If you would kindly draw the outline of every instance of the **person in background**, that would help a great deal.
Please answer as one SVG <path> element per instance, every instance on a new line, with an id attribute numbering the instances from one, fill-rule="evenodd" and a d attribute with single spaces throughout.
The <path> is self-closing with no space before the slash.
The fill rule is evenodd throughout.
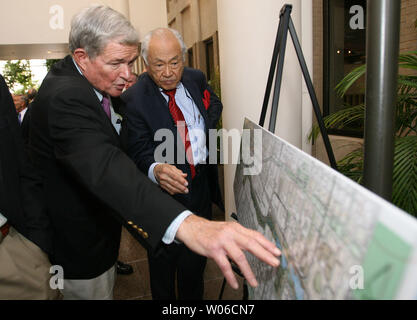
<path id="1" fill-rule="evenodd" d="M 13 99 L 16 111 L 18 115 L 18 120 L 20 125 L 23 122 L 25 115 L 28 109 L 29 100 L 27 95 L 25 94 L 16 94 L 18 95 L 13 95 Z"/>
<path id="2" fill-rule="evenodd" d="M 13 99 L 2 76 L 0 74 L 0 300 L 55 299 L 60 297 L 59 291 L 51 289 L 50 282 L 51 275 L 50 271 L 51 265 L 46 254 L 52 254 L 52 232 L 43 199 L 42 180 L 27 158 L 17 118 Z"/>
<path id="3" fill-rule="evenodd" d="M 21 129 L 23 138 L 26 146 L 28 145 L 29 141 L 29 128 L 31 112 L 33 102 L 36 97 L 38 91 L 34 88 L 30 88 L 27 92 L 26 96 L 27 96 L 28 101 L 28 105 L 24 116 L 22 119 L 21 124 Z"/>
<path id="4" fill-rule="evenodd" d="M 127 105 L 128 133 L 128 153 L 142 172 L 192 212 L 207 219 L 212 218 L 212 202 L 223 208 L 218 178 L 218 169 L 216 164 L 208 164 L 209 144 L 208 145 L 209 130 L 215 129 L 223 108 L 219 99 L 208 85 L 205 76 L 201 71 L 184 67 L 186 48 L 181 36 L 175 29 L 159 28 L 146 35 L 142 43 L 142 55 L 148 73 L 143 73 L 137 83 L 122 96 Z M 157 254 L 149 251 L 148 256 L 152 294 L 154 300 L 176 300 L 176 290 L 180 300 L 202 300 L 204 292 L 204 271 L 207 259 L 195 253 L 182 244 L 165 245 Z M 185 140 L 175 139 L 173 154 L 177 154 L 188 149 L 187 162 L 177 161 L 170 163 L 158 163 L 154 156 L 156 150 L 164 141 L 154 142 L 154 136 L 160 129 L 168 129 L 175 135 L 184 136 Z M 180 132 L 179 128 L 185 128 L 184 135 Z M 216 148 L 210 152 L 218 152 Z"/>
<path id="5" fill-rule="evenodd" d="M 27 96 L 29 101 L 29 105 L 33 102 L 36 97 L 37 93 L 37 90 L 34 88 L 30 88 L 27 93 Z"/>
<path id="6" fill-rule="evenodd" d="M 138 75 L 136 73 L 132 72 L 130 77 L 129 78 L 126 83 L 125 90 L 129 89 L 132 86 L 136 83 L 138 79 Z"/>

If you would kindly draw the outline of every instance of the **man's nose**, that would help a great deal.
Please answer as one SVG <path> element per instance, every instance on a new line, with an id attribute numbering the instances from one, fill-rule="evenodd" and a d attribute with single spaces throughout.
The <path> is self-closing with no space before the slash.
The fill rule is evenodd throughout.
<path id="1" fill-rule="evenodd" d="M 172 75 L 172 70 L 169 64 L 168 64 L 164 66 L 163 72 L 163 76 L 168 78 L 169 77 Z"/>
<path id="2" fill-rule="evenodd" d="M 121 73 L 121 77 L 127 81 L 131 75 L 132 71 L 130 66 L 126 64 L 127 65 L 123 64 L 122 67 Z"/>

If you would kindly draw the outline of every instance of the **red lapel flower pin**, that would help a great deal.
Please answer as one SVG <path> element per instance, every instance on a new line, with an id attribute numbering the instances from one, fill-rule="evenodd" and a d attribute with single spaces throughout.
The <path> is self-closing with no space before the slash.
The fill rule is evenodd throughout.
<path id="1" fill-rule="evenodd" d="M 204 95 L 203 102 L 206 110 L 208 110 L 208 109 L 210 105 L 210 93 L 207 89 L 204 91 Z"/>

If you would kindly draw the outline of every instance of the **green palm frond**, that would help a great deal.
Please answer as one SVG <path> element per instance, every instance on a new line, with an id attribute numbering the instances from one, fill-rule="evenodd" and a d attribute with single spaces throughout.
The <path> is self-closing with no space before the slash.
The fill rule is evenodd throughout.
<path id="1" fill-rule="evenodd" d="M 337 93 L 340 97 L 344 96 L 346 92 L 352 85 L 354 83 L 364 75 L 365 75 L 366 71 L 366 65 L 363 65 L 356 68 L 343 78 L 339 84 L 337 85 L 335 89 Z"/>
<path id="2" fill-rule="evenodd" d="M 400 87 L 405 86 L 411 88 L 417 89 L 417 77 L 407 76 L 403 76 L 398 78 L 398 84 Z"/>
<path id="3" fill-rule="evenodd" d="M 417 217 L 417 136 L 407 136 L 407 137 L 396 138 L 396 143 L 394 159 L 393 190 L 393 203 L 404 210 Z"/>
<path id="4" fill-rule="evenodd" d="M 404 210 L 417 217 L 417 76 L 413 75 L 398 75 L 398 95 L 396 109 L 396 134 L 394 158 L 393 187 L 393 203 Z M 365 113 L 365 105 L 359 105 L 357 106 L 350 106 L 324 118 L 326 128 L 342 129 L 351 123 L 357 121 L 362 124 L 364 123 Z M 363 160 L 364 156 L 363 149 L 361 148 L 351 152 L 338 162 L 338 168 L 340 172 L 358 183 L 362 183 L 363 179 Z M 343 96 L 356 81 L 366 74 L 366 64 L 353 70 L 339 83 L 335 89 L 338 95 Z M 417 50 L 399 55 L 399 70 L 404 69 L 417 70 Z M 316 139 L 320 132 L 318 126 L 314 125 L 308 139 Z"/>
<path id="5" fill-rule="evenodd" d="M 324 118 L 325 127 L 335 129 L 341 129 L 347 126 L 351 123 L 355 122 L 359 120 L 363 123 L 364 119 L 365 111 L 365 107 L 362 103 L 361 105 L 346 108 L 332 114 Z M 312 130 L 308 138 L 315 140 L 318 136 L 320 132 L 319 126 L 315 125 Z"/>
<path id="6" fill-rule="evenodd" d="M 337 165 L 339 172 L 340 172 L 354 181 L 361 184 L 363 179 L 363 148 L 359 148 L 349 153 L 342 159 L 338 161 Z"/>
<path id="7" fill-rule="evenodd" d="M 412 51 L 399 55 L 399 67 L 401 68 L 405 68 L 417 70 L 417 51 Z"/>
<path id="8" fill-rule="evenodd" d="M 343 78 L 340 82 L 335 89 L 338 95 L 342 97 L 352 85 L 366 73 L 366 65 L 363 65 L 356 68 Z M 399 68 L 412 69 L 417 70 L 417 51 L 411 51 L 406 53 L 399 55 Z M 410 78 L 408 85 L 416 87 L 417 77 L 411 76 L 406 76 L 406 78 Z M 401 82 L 407 79 L 403 80 L 401 74 L 399 77 L 399 83 L 403 83 Z"/>

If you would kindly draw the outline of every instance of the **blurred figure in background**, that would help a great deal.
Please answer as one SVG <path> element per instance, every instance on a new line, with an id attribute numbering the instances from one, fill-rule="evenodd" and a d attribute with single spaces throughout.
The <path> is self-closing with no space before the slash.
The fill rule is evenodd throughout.
<path id="1" fill-rule="evenodd" d="M 26 146 L 28 145 L 29 141 L 29 126 L 31 114 L 31 111 L 34 99 L 35 99 L 37 94 L 37 90 L 34 88 L 30 88 L 27 93 L 28 106 L 25 110 L 25 114 L 23 118 L 22 117 L 21 125 L 22 135 Z"/>
<path id="2" fill-rule="evenodd" d="M 125 88 L 126 91 L 128 89 L 136 83 L 138 79 L 138 75 L 136 73 L 132 72 L 126 83 Z"/>
<path id="3" fill-rule="evenodd" d="M 27 109 L 29 102 L 28 96 L 24 94 L 16 94 L 18 95 L 13 95 L 13 100 L 18 116 L 19 124 L 21 124 L 22 123 L 27 111 Z"/>
<path id="4" fill-rule="evenodd" d="M 43 200 L 43 189 L 41 179 L 27 158 L 11 95 L 2 76 L 0 74 L 0 300 L 49 299 L 59 298 L 60 294 L 58 290 L 52 290 L 49 284 L 50 278 L 50 269 L 51 265 L 46 254 L 52 254 L 52 245 L 50 223 Z M 16 96 L 15 103 L 20 110 L 22 97 Z"/>

